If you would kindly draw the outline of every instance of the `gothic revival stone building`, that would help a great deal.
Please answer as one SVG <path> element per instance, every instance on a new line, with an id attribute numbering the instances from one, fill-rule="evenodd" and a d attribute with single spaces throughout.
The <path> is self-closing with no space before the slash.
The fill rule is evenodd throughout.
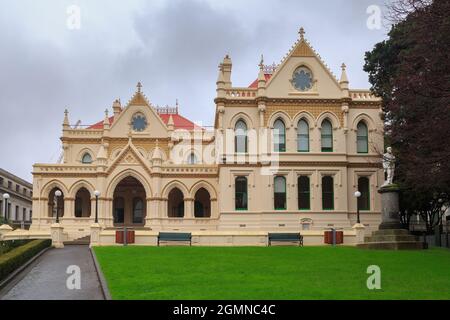
<path id="1" fill-rule="evenodd" d="M 216 111 L 213 131 L 200 127 L 180 115 L 177 108 L 155 108 L 146 97 L 140 84 L 131 100 L 123 107 L 118 99 L 113 104 L 113 116 L 106 114 L 104 120 L 87 128 L 70 127 L 67 110 L 64 117 L 62 140 L 64 154 L 62 164 L 34 164 L 32 230 L 49 230 L 58 212 L 61 224 L 71 239 L 89 234 L 89 227 L 94 222 L 96 209 L 95 191 L 99 190 L 98 205 L 98 220 L 103 229 L 110 229 L 125 226 L 148 230 L 177 230 L 227 232 L 321 230 L 331 227 L 349 229 L 356 223 L 357 202 L 354 193 L 358 189 L 363 195 L 358 199 L 362 223 L 374 230 L 380 222 L 380 200 L 377 190 L 384 180 L 378 156 L 383 149 L 383 123 L 381 119 L 381 101 L 367 90 L 350 90 L 344 64 L 339 81 L 305 39 L 301 29 L 299 39 L 279 65 L 265 66 L 262 61 L 257 79 L 249 87 L 234 87 L 231 82 L 232 62 L 228 55 L 221 63 L 217 82 Z M 55 198 L 57 189 L 63 194 Z"/>

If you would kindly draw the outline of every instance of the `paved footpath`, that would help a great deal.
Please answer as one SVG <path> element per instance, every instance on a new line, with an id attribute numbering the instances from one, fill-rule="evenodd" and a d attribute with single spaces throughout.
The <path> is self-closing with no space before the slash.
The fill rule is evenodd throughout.
<path id="1" fill-rule="evenodd" d="M 74 245 L 68 245 L 61 249 L 49 249 L 17 277 L 16 279 L 0 292 L 0 300 L 103 300 L 104 298 L 100 285 L 93 260 L 88 246 Z M 81 288 L 69 290 L 66 284 L 67 279 L 73 275 L 73 270 L 71 273 L 67 273 L 68 266 L 79 266 L 81 273 Z"/>

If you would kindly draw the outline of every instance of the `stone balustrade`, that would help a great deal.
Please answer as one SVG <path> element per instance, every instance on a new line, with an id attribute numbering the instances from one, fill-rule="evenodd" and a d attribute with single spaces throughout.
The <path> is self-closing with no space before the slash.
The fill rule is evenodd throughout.
<path id="1" fill-rule="evenodd" d="M 350 96 L 352 100 L 364 100 L 379 101 L 380 99 L 381 98 L 377 97 L 368 90 L 351 90 L 350 92 Z"/>
<path id="2" fill-rule="evenodd" d="M 249 99 L 253 99 L 255 98 L 257 94 L 257 90 L 250 88 L 231 88 L 233 89 L 226 90 L 226 97 L 229 98 Z"/>

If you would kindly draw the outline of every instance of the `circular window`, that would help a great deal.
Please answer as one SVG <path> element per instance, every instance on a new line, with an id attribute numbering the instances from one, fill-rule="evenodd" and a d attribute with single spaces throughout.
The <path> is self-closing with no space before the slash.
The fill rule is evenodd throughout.
<path id="1" fill-rule="evenodd" d="M 300 91 L 306 91 L 311 89 L 312 87 L 313 79 L 312 72 L 306 67 L 301 67 L 297 68 L 294 72 L 293 76 L 292 83 L 295 88 Z"/>
<path id="2" fill-rule="evenodd" d="M 147 121 L 144 115 L 140 114 L 136 114 L 138 115 L 134 115 L 132 119 L 132 126 L 134 131 L 140 132 L 145 130 L 147 126 Z"/>

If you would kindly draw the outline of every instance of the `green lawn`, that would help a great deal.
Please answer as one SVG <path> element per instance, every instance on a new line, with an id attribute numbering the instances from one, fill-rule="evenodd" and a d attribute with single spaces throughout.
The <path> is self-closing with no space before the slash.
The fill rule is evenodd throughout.
<path id="1" fill-rule="evenodd" d="M 301 299 L 450 299 L 450 249 L 434 249 L 419 251 L 372 251 L 348 247 L 245 247 L 235 248 L 213 247 L 130 247 L 96 247 L 95 251 L 111 292 L 113 299 Z M 367 290 L 366 281 L 369 276 L 366 272 L 369 265 L 378 265 L 381 269 L 381 290 Z"/>

